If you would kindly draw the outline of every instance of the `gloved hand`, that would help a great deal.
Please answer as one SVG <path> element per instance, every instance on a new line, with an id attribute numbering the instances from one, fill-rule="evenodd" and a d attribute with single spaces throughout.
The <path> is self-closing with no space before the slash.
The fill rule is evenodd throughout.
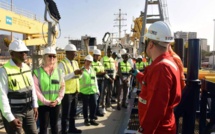
<path id="1" fill-rule="evenodd" d="M 136 77 L 136 76 L 139 71 L 140 70 L 134 69 L 132 69 L 131 72 L 132 75 Z"/>

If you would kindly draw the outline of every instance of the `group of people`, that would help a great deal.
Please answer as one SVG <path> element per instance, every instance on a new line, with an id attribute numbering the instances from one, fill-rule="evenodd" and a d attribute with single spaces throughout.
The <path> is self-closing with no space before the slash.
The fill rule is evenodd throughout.
<path id="1" fill-rule="evenodd" d="M 140 55 L 135 65 L 125 49 L 120 50 L 121 58 L 119 59 L 116 58 L 116 53 L 112 53 L 110 46 L 107 50 L 107 55 L 102 58 L 100 49 L 95 49 L 92 56 L 87 54 L 83 67 L 79 68 L 78 62 L 74 60 L 77 50 L 75 45 L 70 44 L 65 47 L 65 58 L 58 63 L 56 56 L 56 49 L 50 46 L 45 48 L 42 60 L 42 65 L 33 71 L 24 63 L 27 55 L 28 49 L 24 43 L 20 40 L 15 40 L 9 44 L 9 50 L 11 58 L 0 70 L 1 75 L 0 80 L 0 98 L 1 96 L 0 106 L 5 128 L 7 133 L 12 134 L 21 133 L 22 129 L 27 134 L 38 134 L 36 122 L 38 117 L 40 129 L 40 134 L 46 134 L 48 126 L 50 125 L 52 134 L 56 134 L 59 132 L 58 127 L 58 121 L 60 109 L 62 113 L 61 120 L 61 134 L 78 133 L 82 133 L 82 131 L 76 128 L 75 123 L 76 109 L 77 111 L 78 94 L 82 98 L 84 123 L 86 126 L 93 125 L 100 125 L 96 122 L 97 116 L 104 116 L 106 111 L 113 111 L 112 102 L 116 97 L 117 101 L 117 110 L 121 110 L 121 107 L 127 108 L 127 100 L 132 76 L 138 80 L 141 91 L 138 98 L 139 101 L 138 106 L 139 122 L 140 126 L 137 133 L 152 134 L 175 134 L 176 130 L 174 114 L 174 108 L 180 102 L 181 94 L 181 89 L 184 85 L 183 78 L 183 66 L 180 59 L 172 50 L 170 44 L 173 40 L 172 32 L 169 26 L 165 22 L 159 21 L 152 24 L 149 28 L 145 36 L 148 40 L 146 46 L 146 53 L 153 61 L 151 65 L 146 62 L 141 61 L 142 57 Z"/>

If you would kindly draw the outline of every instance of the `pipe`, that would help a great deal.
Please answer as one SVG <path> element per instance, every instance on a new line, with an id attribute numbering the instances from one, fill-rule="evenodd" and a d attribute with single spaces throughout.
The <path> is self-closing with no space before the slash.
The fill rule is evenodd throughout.
<path id="1" fill-rule="evenodd" d="M 198 78 L 199 60 L 200 47 L 199 46 L 199 39 L 190 39 L 187 51 L 187 61 L 188 59 L 187 66 L 188 69 L 187 72 L 186 86 L 182 91 L 182 96 L 181 101 L 174 111 L 176 120 L 177 128 L 177 134 L 179 133 L 179 127 L 178 129 L 179 123 L 179 119 L 182 115 L 183 119 L 182 128 L 182 134 L 194 134 L 195 123 L 196 111 L 199 101 L 200 82 Z"/>
<path id="2" fill-rule="evenodd" d="M 181 38 L 177 38 L 175 39 L 174 50 L 179 57 L 181 58 L 183 64 L 184 60 L 184 48 L 183 39 Z"/>
<path id="3" fill-rule="evenodd" d="M 194 134 L 195 126 L 196 110 L 199 103 L 199 100 L 200 84 L 201 86 L 200 81 L 198 78 L 198 74 L 200 57 L 200 43 L 199 39 L 189 39 L 188 44 L 188 56 L 187 69 L 188 67 L 187 74 L 187 81 L 186 90 L 189 90 L 187 96 L 187 101 L 185 104 L 187 107 L 184 112 L 183 117 L 182 134 Z"/>

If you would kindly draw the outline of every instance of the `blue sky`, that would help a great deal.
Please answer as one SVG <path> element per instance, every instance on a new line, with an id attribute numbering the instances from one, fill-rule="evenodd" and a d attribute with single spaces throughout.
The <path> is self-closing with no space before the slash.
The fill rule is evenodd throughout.
<path id="1" fill-rule="evenodd" d="M 123 18 L 128 19 L 122 23 L 128 26 L 122 27 L 122 34 L 124 34 L 124 30 L 126 30 L 126 33 L 130 33 L 130 29 L 132 22 L 133 18 L 140 16 L 140 11 L 143 11 L 145 6 L 144 7 L 145 0 L 55 0 L 62 18 L 60 21 L 61 31 L 61 37 L 57 41 L 57 46 L 64 47 L 68 42 L 68 36 L 72 39 L 80 39 L 84 35 L 89 35 L 93 37 L 97 37 L 98 43 L 101 43 L 102 38 L 105 32 L 118 32 L 118 28 L 113 26 L 119 24 L 113 20 L 117 17 L 113 14 L 118 14 L 120 8 L 122 12 L 128 14 Z M 214 28 L 215 10 L 214 6 L 215 4 L 215 0 L 166 0 L 167 2 L 169 18 L 170 23 L 174 31 L 197 32 L 199 38 L 204 38 L 208 39 L 208 43 L 212 48 L 213 44 Z M 15 6 L 22 8 L 43 17 L 44 13 L 44 0 L 12 0 Z M 150 8 L 148 12 L 156 12 L 155 9 Z M 11 0 L 0 0 L 10 2 Z"/>

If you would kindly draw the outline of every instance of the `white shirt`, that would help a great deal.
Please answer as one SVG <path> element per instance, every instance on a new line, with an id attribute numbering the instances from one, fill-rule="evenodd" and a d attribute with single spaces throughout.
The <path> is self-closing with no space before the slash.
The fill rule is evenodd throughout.
<path id="1" fill-rule="evenodd" d="M 2 112 L 2 114 L 6 119 L 9 122 L 13 121 L 15 118 L 11 111 L 7 94 L 8 94 L 8 79 L 6 71 L 3 67 L 1 68 L 0 69 L 0 75 L 1 73 L 0 82 L 0 97 L 1 99 L 0 104 L 0 108 Z M 30 83 L 32 86 L 32 98 L 33 108 L 37 108 L 38 107 L 37 98 L 35 90 L 35 86 L 34 84 L 33 77 L 29 77 L 31 78 L 28 78 Z M 10 59 L 9 61 L 12 66 L 16 66 L 17 65 L 13 62 L 14 61 Z M 22 67 L 24 64 L 26 63 L 22 63 Z"/>
<path id="2" fill-rule="evenodd" d="M 66 74 L 64 77 L 65 82 L 66 81 L 76 77 L 78 76 L 74 74 L 74 72 L 69 73 L 71 74 Z M 58 69 L 59 67 L 64 73 L 65 75 L 65 71 L 64 64 L 60 62 L 58 65 Z M 75 64 L 75 61 L 77 64 L 77 61 L 74 60 L 70 61 L 67 57 L 66 59 L 69 63 L 73 62 L 71 63 Z M 75 70 L 74 69 L 74 71 L 75 71 Z"/>

